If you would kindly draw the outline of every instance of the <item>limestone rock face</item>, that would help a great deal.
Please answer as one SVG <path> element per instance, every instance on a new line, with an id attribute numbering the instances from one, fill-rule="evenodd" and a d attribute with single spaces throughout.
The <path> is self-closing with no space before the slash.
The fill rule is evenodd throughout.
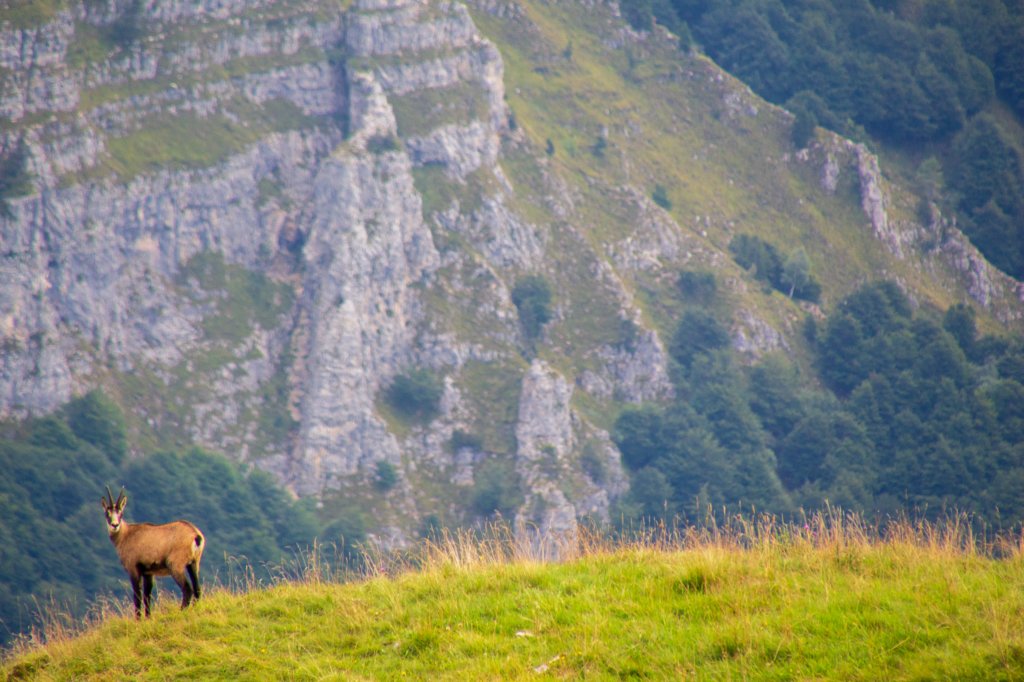
<path id="1" fill-rule="evenodd" d="M 932 217 L 922 221 L 932 224 L 920 224 L 916 221 L 894 218 L 892 208 L 894 201 L 880 168 L 878 158 L 863 145 L 830 134 L 795 155 L 798 160 L 820 165 L 820 185 L 826 193 L 835 195 L 846 174 L 854 175 L 861 208 L 874 237 L 896 258 L 904 260 L 921 251 L 929 252 L 931 269 L 949 268 L 970 299 L 1006 323 L 1021 319 L 1017 304 L 1024 300 L 1024 287 L 991 265 L 958 228 L 955 223 L 938 215 L 936 206 L 931 206 Z M 918 211 L 916 205 L 909 210 Z"/>
<path id="2" fill-rule="evenodd" d="M 518 535 L 536 543 L 535 551 L 541 550 L 558 553 L 559 541 L 574 538 L 577 532 L 577 515 L 575 506 L 568 500 L 559 483 L 569 479 L 569 457 L 575 446 L 569 401 L 573 390 L 564 379 L 541 362 L 535 360 L 523 381 L 516 432 L 517 445 L 516 468 L 524 484 L 526 499 L 515 520 Z"/>
<path id="3" fill-rule="evenodd" d="M 522 476 L 531 496 L 540 501 L 528 500 L 526 507 L 542 507 L 535 516 L 528 520 L 542 530 L 570 531 L 575 529 L 575 515 L 574 510 L 557 487 L 575 445 L 570 404 L 573 389 L 564 378 L 541 361 L 535 360 L 523 379 L 516 430 L 517 451 L 516 456 L 517 471 Z"/>
<path id="4" fill-rule="evenodd" d="M 458 49 L 481 41 L 480 36 L 464 6 L 453 2 L 438 3 L 434 15 L 424 16 L 428 10 L 424 3 L 408 2 L 404 0 L 358 0 L 355 4 L 356 11 L 347 25 L 344 40 L 351 53 L 358 56 L 383 56 L 407 52 L 412 53 L 438 49 Z"/>
<path id="5" fill-rule="evenodd" d="M 312 494 L 331 484 L 333 477 L 355 474 L 361 461 L 397 458 L 397 444 L 373 412 L 376 393 L 409 360 L 418 313 L 413 284 L 426 278 L 439 262 L 430 231 L 422 224 L 420 200 L 413 188 L 408 157 L 396 153 L 344 157 L 324 164 L 314 182 L 310 208 L 309 233 L 304 252 L 311 324 L 307 356 L 301 449 L 292 457 L 293 465 L 289 479 L 300 493 Z"/>
<path id="6" fill-rule="evenodd" d="M 597 350 L 597 354 L 604 364 L 603 372 L 588 371 L 581 374 L 579 383 L 589 394 L 609 399 L 616 399 L 635 404 L 665 400 L 674 396 L 674 391 L 667 369 L 669 363 L 667 353 L 659 337 L 651 330 L 639 330 L 630 347 L 605 346 Z"/>
<path id="7" fill-rule="evenodd" d="M 88 371 L 71 369 L 74 362 L 90 363 L 83 354 L 83 343 L 111 359 L 123 372 L 151 362 L 168 367 L 183 362 L 199 343 L 204 307 L 178 294 L 173 285 L 182 265 L 202 251 L 215 249 L 231 262 L 256 266 L 262 246 L 266 251 L 277 248 L 276 222 L 255 206 L 259 169 L 273 168 L 299 185 L 309 181 L 303 166 L 315 165 L 328 149 L 330 139 L 318 134 L 292 133 L 272 136 L 213 171 L 194 173 L 163 173 L 138 178 L 129 184 L 77 185 L 11 202 L 12 218 L 0 224 L 2 239 L 9 256 L 3 263 L 3 335 L 18 352 L 3 354 L 4 414 L 46 411 L 89 385 Z"/>
<path id="8" fill-rule="evenodd" d="M 821 177 L 821 185 L 823 189 L 830 194 L 834 194 L 837 188 L 841 169 L 835 155 L 829 152 L 826 156 L 825 162 L 822 168 Z"/>
<path id="9" fill-rule="evenodd" d="M 894 254 L 898 257 L 904 257 L 903 241 L 900 234 L 891 228 L 886 206 L 886 200 L 882 187 L 881 176 L 877 157 L 869 152 L 863 145 L 855 145 L 855 150 L 861 190 L 861 205 L 871 224 L 876 236 L 887 244 Z"/>
<path id="10" fill-rule="evenodd" d="M 786 348 L 787 344 L 783 335 L 772 326 L 749 311 L 740 311 L 737 327 L 733 335 L 732 346 L 739 352 L 755 356 L 760 356 L 767 352 Z"/>
<path id="11" fill-rule="evenodd" d="M 591 437 L 585 424 L 576 416 L 571 406 L 573 388 L 562 375 L 541 360 L 534 360 L 523 379 L 516 430 L 516 469 L 525 484 L 526 499 L 516 518 L 516 525 L 528 538 L 531 533 L 548 541 L 575 536 L 578 517 L 589 517 L 607 521 L 609 497 L 621 495 L 625 490 L 625 478 L 618 455 L 604 434 L 588 443 L 588 455 L 604 467 L 605 477 L 603 488 L 586 475 L 580 462 L 582 446 Z M 556 542 L 547 551 L 556 551 Z"/>
<path id="12" fill-rule="evenodd" d="M 9 74 L 7 87 L 0 89 L 0 117 L 16 121 L 37 111 L 71 111 L 78 105 L 79 89 L 65 62 L 65 55 L 74 33 L 74 19 L 70 12 L 59 12 L 55 20 L 31 30 L 0 30 L 0 68 Z"/>
<path id="13" fill-rule="evenodd" d="M 350 139 L 352 145 L 365 150 L 367 143 L 374 138 L 393 136 L 398 133 L 394 113 L 379 82 L 372 73 L 356 72 L 351 77 L 349 84 L 349 108 L 350 122 L 353 132 Z"/>
<path id="14" fill-rule="evenodd" d="M 160 437 L 201 443 L 269 471 L 300 496 L 359 490 L 383 461 L 399 471 L 399 482 L 374 530 L 389 543 L 400 543 L 422 513 L 417 477 L 447 475 L 454 490 L 472 488 L 480 461 L 495 457 L 483 443 L 451 449 L 453 437 L 487 423 L 471 378 L 481 368 L 518 358 L 521 339 L 510 291 L 516 273 L 544 267 L 548 236 L 514 207 L 517 192 L 499 167 L 503 137 L 509 134 L 501 54 L 480 34 L 463 4 L 448 2 L 360 0 L 348 12 L 316 1 L 285 6 L 258 0 L 143 5 L 144 37 L 107 45 L 107 57 L 82 64 L 72 57 L 80 42 L 132 19 L 115 3 L 74 3 L 38 28 L 0 27 L 0 70 L 5 76 L 0 114 L 12 121 L 40 118 L 0 134 L 0 153 L 24 142 L 33 192 L 6 200 L 10 216 L 1 218 L 0 303 L 0 416 L 43 413 L 99 383 L 98 366 L 139 384 L 140 400 L 128 407 Z M 522 379 L 510 456 L 523 479 L 526 501 L 520 515 L 558 532 L 574 530 L 577 515 L 606 515 L 611 500 L 626 489 L 617 452 L 605 433 L 586 424 L 570 406 L 571 383 L 539 365 Z M 415 367 L 430 368 L 446 387 L 436 418 L 397 432 L 381 396 L 396 376 Z M 653 333 L 644 331 L 641 352 L 609 356 L 610 371 L 635 385 L 634 399 L 665 394 L 662 349 Z M 160 145 L 163 135 L 188 135 L 192 128 L 226 139 L 216 157 L 200 148 L 147 165 L 146 158 L 123 161 L 136 144 Z M 456 187 L 487 179 L 473 206 L 453 200 L 428 210 L 420 182 L 436 179 Z M 457 305 L 480 322 L 468 336 L 450 328 L 436 307 Z M 608 474 L 597 484 L 579 466 L 583 446 Z M 550 449 L 577 491 L 567 497 L 559 477 L 543 467 Z M 470 253 L 438 248 L 436 231 L 466 240 Z M 269 298 L 249 300 L 253 287 Z"/>

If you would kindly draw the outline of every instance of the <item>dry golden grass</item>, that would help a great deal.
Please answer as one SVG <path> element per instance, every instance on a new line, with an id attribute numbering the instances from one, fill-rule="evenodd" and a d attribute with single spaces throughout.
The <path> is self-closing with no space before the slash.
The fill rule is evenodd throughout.
<path id="1" fill-rule="evenodd" d="M 482 680 L 531 676 L 539 668 L 560 675 L 797 678 L 815 677 L 865 679 L 925 676 L 1013 678 L 1024 671 L 1023 541 L 1019 533 L 981 538 L 966 515 L 954 515 L 939 523 L 905 518 L 876 522 L 834 508 L 787 521 L 771 515 L 709 514 L 698 524 L 643 524 L 617 531 L 582 526 L 577 534 L 543 538 L 534 530 L 500 523 L 481 529 L 447 530 L 400 551 L 369 545 L 358 565 L 340 558 L 333 547 L 316 546 L 279 566 L 268 582 L 240 565 L 228 585 L 212 586 L 196 608 L 180 613 L 174 604 L 159 605 L 152 620 L 135 624 L 127 601 L 99 600 L 83 621 L 73 621 L 55 604 L 40 604 L 44 625 L 21 639 L 5 656 L 3 675 L 59 679 L 122 676 L 235 678 L 242 673 L 303 678 L 427 676 L 454 679 L 465 673 Z M 172 675 L 159 663 L 170 656 L 178 663 Z M 111 646 L 129 653 L 111 657 Z"/>

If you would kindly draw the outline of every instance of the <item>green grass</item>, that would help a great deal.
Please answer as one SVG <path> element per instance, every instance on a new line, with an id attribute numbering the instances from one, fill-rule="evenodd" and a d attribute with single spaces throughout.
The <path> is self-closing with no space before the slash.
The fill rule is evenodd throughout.
<path id="1" fill-rule="evenodd" d="M 83 22 L 76 22 L 73 38 L 68 47 L 66 56 L 68 66 L 73 69 L 81 69 L 91 64 L 101 63 L 114 49 L 108 36 L 100 29 L 90 24 Z"/>
<path id="2" fill-rule="evenodd" d="M 147 122 L 140 130 L 122 137 L 113 137 L 108 140 L 108 148 L 111 155 L 110 167 L 121 179 L 128 179 L 145 172 L 167 169 L 192 169 L 212 166 L 258 139 L 258 132 L 218 116 L 202 119 L 193 115 L 186 114 Z"/>
<path id="3" fill-rule="evenodd" d="M 193 256 L 181 269 L 177 277 L 179 286 L 186 287 L 193 282 L 199 290 L 188 292 L 195 302 L 213 301 L 212 312 L 203 319 L 203 327 L 207 340 L 223 340 L 237 345 L 249 337 L 254 326 L 272 330 L 279 322 L 279 318 L 291 308 L 295 297 L 293 289 L 286 284 L 273 281 L 264 274 L 226 263 L 221 253 L 206 251 Z"/>
<path id="4" fill-rule="evenodd" d="M 632 190 L 649 201 L 658 185 L 664 188 L 666 211 L 679 227 L 677 256 L 663 256 L 657 269 L 614 268 L 646 325 L 669 339 L 683 307 L 675 285 L 678 268 L 714 270 L 720 286 L 716 307 L 724 310 L 723 321 L 731 326 L 744 326 L 747 312 L 781 332 L 798 365 L 810 372 L 810 350 L 798 330 L 807 310 L 785 296 L 766 289 L 731 259 L 727 244 L 739 233 L 756 234 L 789 252 L 799 244 L 809 256 L 812 274 L 823 286 L 821 307 L 826 310 L 866 279 L 896 278 L 927 305 L 943 311 L 962 289 L 955 274 L 912 251 L 904 261 L 892 256 L 873 234 L 860 204 L 860 185 L 853 157 L 842 157 L 838 190 L 831 195 L 821 188 L 822 158 L 808 163 L 796 159 L 787 117 L 777 109 L 749 95 L 745 87 L 722 72 L 704 56 L 681 54 L 668 42 L 650 39 L 611 49 L 605 39 L 611 19 L 600 7 L 521 1 L 524 16 L 512 22 L 470 9 L 479 28 L 502 52 L 507 100 L 524 143 L 504 146 L 501 164 L 515 191 L 508 203 L 549 237 L 543 270 L 552 280 L 564 319 L 550 326 L 538 354 L 568 376 L 599 367 L 591 350 L 615 342 L 619 306 L 611 287 L 594 286 L 593 271 L 599 260 L 612 261 L 612 249 L 628 240 L 650 247 L 655 242 L 651 231 L 638 230 L 646 213 Z M 889 185 L 891 219 L 911 216 L 915 201 L 905 190 Z M 556 196 L 572 197 L 570 224 L 544 210 Z M 587 416 L 615 413 L 615 401 L 590 401 Z M 737 96 L 745 103 L 738 114 L 728 103 Z M 553 142 L 554 154 L 544 154 L 547 140 Z M 750 116 L 745 104 L 757 106 L 757 116 Z M 554 193 L 549 176 L 563 183 Z"/>
<path id="5" fill-rule="evenodd" d="M 484 90 L 475 83 L 461 83 L 454 86 L 421 90 L 403 95 L 393 95 L 388 98 L 394 111 L 398 132 L 402 138 L 425 135 L 444 125 L 455 124 L 465 125 L 475 120 L 485 119 L 489 112 Z"/>
<path id="6" fill-rule="evenodd" d="M 0 26 L 6 22 L 13 29 L 29 29 L 46 23 L 54 19 L 58 12 L 64 9 L 67 3 L 62 0 L 8 0 L 0 10 Z"/>
<path id="7" fill-rule="evenodd" d="M 457 381 L 459 388 L 472 399 L 468 403 L 476 406 L 476 412 L 471 419 L 472 432 L 482 438 L 484 449 L 490 452 L 506 454 L 515 452 L 515 429 L 518 417 L 518 405 L 525 365 L 516 359 L 505 359 L 491 362 L 469 361 L 464 365 Z"/>
<path id="8" fill-rule="evenodd" d="M 714 526 L 671 533 L 649 532 L 639 541 L 617 544 L 589 537 L 561 548 L 574 550 L 575 557 L 557 564 L 537 562 L 505 532 L 486 539 L 447 535 L 395 566 L 382 554 L 372 555 L 370 577 L 345 585 L 333 581 L 312 561 L 301 580 L 238 593 L 215 589 L 191 611 L 179 612 L 167 597 L 152 620 L 136 623 L 112 609 L 80 635 L 56 632 L 47 646 L 22 645 L 1 670 L 8 678 L 69 679 L 524 679 L 544 674 L 560 678 L 748 679 L 1020 679 L 1024 672 L 1024 570 L 1018 542 L 1008 558 L 996 559 L 973 550 L 963 528 L 899 525 L 885 539 L 838 515 L 797 526 L 745 521 L 724 532 Z"/>
<path id="9" fill-rule="evenodd" d="M 123 136 L 108 138 L 107 143 L 108 155 L 96 166 L 63 181 L 67 184 L 91 177 L 115 176 L 125 182 L 139 175 L 166 170 L 191 170 L 211 167 L 240 152 L 269 133 L 313 127 L 321 122 L 318 118 L 306 116 L 291 102 L 277 98 L 258 106 L 242 100 L 235 101 L 228 107 L 237 121 L 220 114 L 202 118 L 190 113 L 172 116 L 156 115 L 142 121 L 139 129 Z M 156 84 L 142 84 L 141 89 L 160 89 Z"/>
<path id="10" fill-rule="evenodd" d="M 395 410 L 385 398 L 382 390 L 376 397 L 374 403 L 375 412 L 384 422 L 389 432 L 401 441 L 407 438 L 413 433 L 415 424 L 406 419 Z"/>
<path id="11" fill-rule="evenodd" d="M 272 202 L 277 202 L 278 205 L 284 208 L 291 208 L 291 202 L 282 190 L 280 181 L 269 176 L 264 176 L 260 180 L 257 186 L 258 193 L 256 203 L 257 207 L 264 208 Z"/>
<path id="12" fill-rule="evenodd" d="M 286 350 L 270 379 L 261 386 L 257 422 L 259 426 L 259 432 L 265 443 L 264 448 L 254 447 L 255 452 L 271 452 L 275 446 L 280 447 L 288 442 L 288 438 L 298 429 L 299 424 L 292 412 L 290 399 L 288 374 L 294 362 L 294 357 L 290 350 Z"/>
<path id="13" fill-rule="evenodd" d="M 463 215 L 470 215 L 481 207 L 485 196 L 493 195 L 499 182 L 488 168 L 480 168 L 470 173 L 460 181 L 455 180 L 448 176 L 444 166 L 440 164 L 429 164 L 411 169 L 416 189 L 422 199 L 422 213 L 425 219 L 431 219 L 435 212 L 448 210 L 454 201 L 458 201 L 460 210 Z"/>

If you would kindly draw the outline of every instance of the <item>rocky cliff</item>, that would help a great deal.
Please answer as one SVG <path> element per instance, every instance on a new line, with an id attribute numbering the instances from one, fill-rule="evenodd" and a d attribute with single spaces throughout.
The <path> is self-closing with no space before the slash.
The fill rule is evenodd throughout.
<path id="1" fill-rule="evenodd" d="M 789 148 L 790 115 L 766 104 L 699 55 L 679 60 L 671 37 L 626 29 L 613 4 L 479 3 L 405 0 L 148 2 L 55 2 L 53 11 L 0 10 L 0 149 L 7 160 L 24 148 L 29 191 L 4 197 L 0 267 L 0 416 L 41 413 L 94 386 L 102 386 L 129 410 L 137 449 L 195 441 L 272 472 L 299 495 L 318 495 L 326 508 L 355 501 L 374 514 L 374 531 L 399 542 L 430 516 L 456 521 L 470 517 L 484 471 L 502 471 L 518 492 L 515 515 L 523 526 L 571 533 L 582 516 L 605 518 L 627 483 L 607 429 L 624 404 L 665 399 L 673 393 L 664 341 L 680 303 L 674 283 L 683 268 L 716 271 L 732 308 L 734 346 L 753 357 L 776 349 L 799 355 L 799 323 L 808 311 L 783 296 L 764 291 L 728 257 L 728 239 L 744 231 L 805 243 L 834 298 L 869 276 L 893 276 L 922 302 L 974 301 L 993 318 L 1012 325 L 1022 314 L 1017 284 L 991 268 L 950 223 L 918 225 L 912 195 L 885 177 L 867 149 L 822 133 L 806 151 Z M 430 419 L 411 419 L 388 404 L 387 386 L 413 370 L 426 370 L 442 388 Z M 553 286 L 553 318 L 535 339 L 524 329 L 510 292 L 524 275 L 538 275 Z M 374 485 L 381 468 L 399 473 L 395 485 Z"/>

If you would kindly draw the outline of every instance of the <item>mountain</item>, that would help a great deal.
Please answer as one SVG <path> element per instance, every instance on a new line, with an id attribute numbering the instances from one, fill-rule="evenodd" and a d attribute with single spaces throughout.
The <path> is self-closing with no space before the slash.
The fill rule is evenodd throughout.
<path id="1" fill-rule="evenodd" d="M 98 386 L 126 410 L 132 452 L 197 443 L 264 470 L 299 496 L 316 496 L 325 519 L 363 518 L 382 539 L 399 544 L 427 525 L 459 523 L 498 510 L 544 532 L 573 531 L 584 516 L 607 520 L 629 481 L 609 432 L 625 405 L 669 400 L 675 392 L 667 343 L 686 304 L 677 285 L 683 273 L 714 273 L 732 349 L 749 361 L 780 350 L 805 367 L 811 363 L 803 326 L 868 280 L 894 280 L 917 308 L 934 311 L 969 302 L 985 330 L 1019 332 L 1023 308 L 1019 283 L 991 266 L 948 218 L 933 210 L 922 223 L 919 196 L 866 147 L 819 129 L 801 150 L 792 144 L 794 119 L 661 29 L 637 32 L 622 20 L 614 3 L 476 2 L 207 0 L 149 3 L 56 0 L 13 4 L 0 11 L 0 242 L 0 417 L 42 414 Z M 773 245 L 787 259 L 801 254 L 821 292 L 807 300 L 765 284 L 737 262 L 729 246 L 746 234 Z"/>

